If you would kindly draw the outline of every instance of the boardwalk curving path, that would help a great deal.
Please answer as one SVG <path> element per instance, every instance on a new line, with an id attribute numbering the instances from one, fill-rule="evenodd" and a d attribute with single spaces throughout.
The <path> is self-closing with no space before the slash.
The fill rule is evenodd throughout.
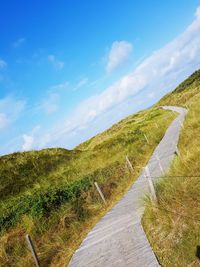
<path id="1" fill-rule="evenodd" d="M 141 220 L 144 210 L 144 204 L 142 200 L 145 194 L 149 192 L 147 180 L 143 171 L 138 179 L 120 201 L 100 220 L 87 236 L 73 256 L 69 264 L 70 267 L 154 267 L 160 266 L 147 239 L 141 224 Z M 163 138 L 154 151 L 147 165 L 150 171 L 151 176 L 155 179 L 163 174 L 157 159 L 157 155 L 165 172 L 168 169 L 176 151 L 176 147 L 178 142 L 180 130 L 186 113 L 186 109 L 178 107 L 167 106 L 162 108 L 174 111 L 179 113 L 178 117 L 173 121 L 167 130 Z"/>

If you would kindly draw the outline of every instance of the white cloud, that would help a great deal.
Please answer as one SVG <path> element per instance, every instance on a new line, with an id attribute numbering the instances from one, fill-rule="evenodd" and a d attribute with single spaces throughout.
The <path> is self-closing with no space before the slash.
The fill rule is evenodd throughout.
<path id="1" fill-rule="evenodd" d="M 13 47 L 16 48 L 20 47 L 25 43 L 26 39 L 24 38 L 20 38 L 14 42 L 13 43 Z"/>
<path id="2" fill-rule="evenodd" d="M 200 8 L 199 6 L 196 10 L 195 15 L 198 19 L 200 16 Z"/>
<path id="3" fill-rule="evenodd" d="M 75 91 L 82 87 L 88 83 L 88 78 L 86 77 L 84 78 L 82 78 L 73 89 Z"/>
<path id="4" fill-rule="evenodd" d="M 55 113 L 58 109 L 58 105 L 60 98 L 59 94 L 54 93 L 50 93 L 48 97 L 49 98 L 45 100 L 42 105 L 43 108 L 47 114 Z"/>
<path id="5" fill-rule="evenodd" d="M 1 127 L 0 125 L 0 130 L 4 130 L 6 129 L 13 123 L 17 120 L 24 109 L 26 104 L 24 100 L 15 99 L 14 97 L 10 96 L 0 99 L 0 121 Z"/>
<path id="6" fill-rule="evenodd" d="M 6 115 L 7 114 L 1 113 L 0 114 L 0 130 L 4 130 L 6 127 L 7 129 L 7 127 L 9 123 L 9 121 Z"/>
<path id="7" fill-rule="evenodd" d="M 23 142 L 21 150 L 24 151 L 28 151 L 33 149 L 35 144 L 35 139 L 36 141 L 38 137 L 38 133 L 39 134 L 41 133 L 39 132 L 41 128 L 41 126 L 40 125 L 36 125 L 31 131 L 31 132 L 27 134 L 23 134 L 22 136 Z"/>
<path id="8" fill-rule="evenodd" d="M 52 86 L 47 92 L 46 96 L 45 97 L 40 104 L 35 107 L 34 110 L 38 112 L 44 111 L 46 114 L 50 114 L 54 113 L 58 111 L 61 97 L 62 94 L 66 92 L 69 88 L 69 84 L 66 80 L 65 82 Z"/>
<path id="9" fill-rule="evenodd" d="M 25 151 L 31 150 L 33 145 L 34 140 L 33 136 L 24 134 L 23 137 L 23 141 L 22 150 Z"/>
<path id="10" fill-rule="evenodd" d="M 7 66 L 7 64 L 4 60 L 0 59 L 0 69 L 5 69 Z"/>
<path id="11" fill-rule="evenodd" d="M 155 97 L 155 92 L 151 92 L 146 95 L 151 99 Z"/>
<path id="12" fill-rule="evenodd" d="M 61 69 L 59 70 L 63 69 L 64 65 L 64 62 L 59 60 L 54 56 L 56 55 L 48 55 L 48 61 L 57 69 Z"/>
<path id="13" fill-rule="evenodd" d="M 126 41 L 117 41 L 113 42 L 112 46 L 109 52 L 107 65 L 106 68 L 107 73 L 111 73 L 114 69 L 118 68 L 128 57 L 132 50 L 132 44 Z"/>
<path id="14" fill-rule="evenodd" d="M 53 92 L 57 92 L 66 91 L 67 90 L 69 86 L 69 82 L 67 81 L 64 82 L 53 86 L 52 86 L 49 91 Z"/>

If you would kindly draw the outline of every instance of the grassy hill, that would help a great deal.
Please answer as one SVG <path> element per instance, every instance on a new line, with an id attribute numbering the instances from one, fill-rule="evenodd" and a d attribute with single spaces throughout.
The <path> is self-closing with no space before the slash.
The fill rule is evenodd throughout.
<path id="1" fill-rule="evenodd" d="M 200 207 L 199 203 L 200 197 L 200 118 L 200 71 L 197 71 L 181 84 L 171 93 L 160 100 L 159 105 L 177 105 L 187 107 L 188 111 L 184 125 L 184 127 L 181 132 L 179 144 L 180 157 L 176 157 L 169 171 L 166 175 L 167 177 L 158 182 L 157 187 L 158 205 L 154 206 L 148 201 L 147 206 L 143 220 L 143 225 L 148 236 L 150 242 L 162 266 L 184 267 L 189 266 L 193 267 L 200 266 L 200 263 L 196 256 L 197 248 L 200 244 Z"/>
<path id="2" fill-rule="evenodd" d="M 198 220 L 199 208 L 198 203 L 200 188 L 198 179 L 190 177 L 200 173 L 199 164 L 200 157 L 199 142 L 200 118 L 199 120 L 200 104 L 199 96 L 200 70 L 185 81 L 173 92 L 164 97 L 158 104 L 151 108 L 137 113 L 119 122 L 109 129 L 85 142 L 72 150 L 68 150 L 59 148 L 13 154 L 0 157 L 0 266 L 11 266 L 22 267 L 33 266 L 33 261 L 25 240 L 25 234 L 29 233 L 34 241 L 39 257 L 42 266 L 65 266 L 75 250 L 94 224 L 116 203 L 132 184 L 151 155 L 156 146 L 162 138 L 167 128 L 176 115 L 172 112 L 157 108 L 161 105 L 173 105 L 188 106 L 189 110 L 181 135 L 179 146 L 181 158 L 176 158 L 168 175 L 173 177 L 162 180 L 157 186 L 157 192 L 160 206 L 154 207 L 148 201 L 143 223 L 149 239 L 156 252 L 159 259 L 163 266 L 197 266 L 195 255 L 196 245 L 199 245 L 199 224 Z M 96 180 L 103 192 L 107 201 L 107 205 L 103 204 L 94 186 Z M 134 172 L 130 172 L 124 160 L 127 154 L 134 168 Z M 146 140 L 144 134 L 149 138 L 149 144 Z M 166 209 L 171 211 L 166 213 Z"/>
<path id="3" fill-rule="evenodd" d="M 0 157 L 0 192 L 1 196 L 0 203 L 0 266 L 33 266 L 33 261 L 25 240 L 25 233 L 30 234 L 36 246 L 42 266 L 65 266 L 73 253 L 84 237 L 98 219 L 109 210 L 131 185 L 149 158 L 156 146 L 160 141 L 170 123 L 176 115 L 171 112 L 154 107 L 129 116 L 106 131 L 83 143 L 73 150 L 57 149 L 49 149 L 12 154 Z M 104 206 L 94 186 L 96 180 L 103 191 L 108 204 Z M 130 173 L 124 160 L 127 154 L 134 168 L 134 173 Z M 149 138 L 149 144 L 146 140 L 144 134 Z"/>

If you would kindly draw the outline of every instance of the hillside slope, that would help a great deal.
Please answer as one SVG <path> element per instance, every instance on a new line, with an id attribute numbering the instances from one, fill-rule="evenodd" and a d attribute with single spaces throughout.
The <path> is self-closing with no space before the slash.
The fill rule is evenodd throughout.
<path id="1" fill-rule="evenodd" d="M 188 113 L 182 130 L 178 147 L 180 152 L 180 156 L 176 157 L 169 171 L 166 175 L 157 185 L 158 205 L 155 206 L 148 202 L 145 214 L 143 220 L 143 225 L 149 240 L 162 266 L 175 267 L 186 267 L 191 266 L 193 267 L 200 266 L 200 263 L 197 257 L 197 248 L 200 244 L 200 207 L 199 203 L 200 195 L 200 118 L 200 71 L 197 71 L 181 84 L 170 94 L 161 99 L 158 105 L 176 105 L 188 107 Z"/>
<path id="2" fill-rule="evenodd" d="M 33 261 L 24 238 L 26 233 L 30 234 L 35 243 L 42 266 L 65 266 L 71 256 L 86 234 L 100 217 L 120 198 L 133 182 L 163 136 L 168 126 L 176 115 L 169 111 L 165 111 L 155 107 L 130 116 L 117 124 L 71 151 L 63 149 L 49 149 L 20 153 L 0 157 L 0 190 L 1 194 L 0 207 L 0 266 L 32 266 Z M 94 186 L 94 181 L 98 182 L 108 202 L 104 207 Z M 127 154 L 134 168 L 134 173 L 130 173 L 126 165 L 125 158 Z M 148 136 L 149 144 L 144 136 Z"/>
<path id="3" fill-rule="evenodd" d="M 178 157 L 174 162 L 173 166 L 168 175 L 181 177 L 173 177 L 160 183 L 157 189 L 160 204 L 176 212 L 175 215 L 159 209 L 155 209 L 149 202 L 144 219 L 144 225 L 150 241 L 156 252 L 161 263 L 166 266 L 194 266 L 198 264 L 194 254 L 199 241 L 199 224 L 197 218 L 199 208 L 197 200 L 200 192 L 199 181 L 196 177 L 184 177 L 200 174 L 199 165 L 199 113 L 200 109 L 199 92 L 200 70 L 182 84 L 172 93 L 163 98 L 158 104 L 151 108 L 128 117 L 106 131 L 83 143 L 73 150 L 57 149 L 50 149 L 13 154 L 0 157 L 0 190 L 1 194 L 0 205 L 0 266 L 13 266 L 22 267 L 33 266 L 33 260 L 25 242 L 25 234 L 29 233 L 33 239 L 37 249 L 40 261 L 42 266 L 65 266 L 80 243 L 92 227 L 123 195 L 133 183 L 150 157 L 154 149 L 162 138 L 168 126 L 176 116 L 173 112 L 158 109 L 159 105 L 173 105 L 188 106 L 189 110 L 181 137 L 179 147 L 181 154 L 181 161 Z M 98 181 L 107 201 L 107 206 L 103 205 L 94 186 L 94 181 Z M 133 174 L 127 168 L 125 160 L 127 154 L 134 168 Z M 183 215 L 187 218 L 189 213 L 190 220 L 183 219 Z M 149 141 L 145 139 L 145 134 Z"/>

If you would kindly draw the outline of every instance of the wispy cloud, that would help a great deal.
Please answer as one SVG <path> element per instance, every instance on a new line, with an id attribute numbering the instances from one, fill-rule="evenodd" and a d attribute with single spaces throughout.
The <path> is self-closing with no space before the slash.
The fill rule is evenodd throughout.
<path id="1" fill-rule="evenodd" d="M 32 129 L 30 133 L 26 134 L 23 134 L 22 137 L 23 143 L 22 141 L 22 146 L 21 150 L 24 151 L 28 151 L 33 149 L 34 148 L 35 140 L 36 137 L 41 127 L 39 126 L 41 125 L 38 125 L 36 126 Z"/>
<path id="2" fill-rule="evenodd" d="M 114 41 L 108 55 L 108 61 L 106 67 L 107 74 L 108 73 L 110 73 L 120 66 L 128 57 L 132 50 L 132 44 L 126 41 Z"/>
<path id="3" fill-rule="evenodd" d="M 15 98 L 11 96 L 9 96 L 2 99 L 0 99 L 0 129 L 1 131 L 5 130 L 13 123 L 17 120 L 24 109 L 26 104 L 24 100 L 20 100 Z"/>
<path id="4" fill-rule="evenodd" d="M 7 63 L 3 60 L 0 58 L 0 69 L 5 69 L 7 67 Z"/>
<path id="5" fill-rule="evenodd" d="M 24 134 L 23 137 L 23 141 L 22 150 L 25 151 L 31 150 L 33 145 L 34 140 L 32 136 Z"/>
<path id="6" fill-rule="evenodd" d="M 198 7 L 197 8 L 195 14 L 196 17 L 200 17 L 200 6 Z"/>
<path id="7" fill-rule="evenodd" d="M 42 103 L 42 107 L 47 114 L 51 114 L 56 112 L 58 110 L 58 106 L 60 98 L 59 94 L 55 93 L 51 93 L 47 96 L 49 97 Z"/>
<path id="8" fill-rule="evenodd" d="M 12 46 L 15 48 L 18 48 L 22 46 L 26 41 L 26 39 L 24 38 L 21 38 L 17 39 L 17 40 L 13 42 Z"/>
<path id="9" fill-rule="evenodd" d="M 61 92 L 65 91 L 69 89 L 69 82 L 68 81 L 64 81 L 64 82 L 57 84 L 53 86 L 49 89 L 49 92 Z"/>
<path id="10" fill-rule="evenodd" d="M 89 79 L 86 77 L 83 78 L 74 86 L 73 91 L 75 91 L 87 84 Z"/>
<path id="11" fill-rule="evenodd" d="M 64 65 L 64 62 L 57 59 L 55 55 L 48 55 L 48 60 L 55 68 L 60 70 L 63 69 Z"/>
<path id="12" fill-rule="evenodd" d="M 9 121 L 6 114 L 4 113 L 0 113 L 0 130 L 2 130 L 6 128 L 7 128 L 7 127 L 9 123 Z"/>
<path id="13" fill-rule="evenodd" d="M 65 81 L 65 82 L 55 85 L 49 88 L 44 98 L 34 109 L 34 111 L 39 112 L 43 111 L 44 112 L 48 115 L 52 114 L 58 111 L 61 97 L 62 94 L 66 92 L 69 88 L 69 84 L 68 81 Z"/>

